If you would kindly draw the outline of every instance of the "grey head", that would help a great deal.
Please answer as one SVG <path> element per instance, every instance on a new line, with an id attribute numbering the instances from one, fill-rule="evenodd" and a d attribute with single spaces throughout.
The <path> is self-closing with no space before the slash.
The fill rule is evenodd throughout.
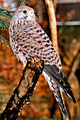
<path id="1" fill-rule="evenodd" d="M 34 10 L 30 7 L 26 6 L 22 6 L 18 8 L 13 15 L 12 20 L 13 21 L 21 19 L 25 19 L 30 21 L 35 20 L 35 15 Z"/>

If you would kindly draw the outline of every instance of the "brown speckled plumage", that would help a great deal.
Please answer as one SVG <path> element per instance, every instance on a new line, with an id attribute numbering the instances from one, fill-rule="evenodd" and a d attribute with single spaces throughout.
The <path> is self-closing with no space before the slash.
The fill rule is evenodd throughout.
<path id="1" fill-rule="evenodd" d="M 14 53 L 20 61 L 24 64 L 26 63 L 27 59 L 33 56 L 37 56 L 44 60 L 44 67 L 43 74 L 47 81 L 51 89 L 54 93 L 54 95 L 58 103 L 61 110 L 65 116 L 66 118 L 66 120 L 68 120 L 68 118 L 65 105 L 64 104 L 60 91 L 60 88 L 62 88 L 65 93 L 69 96 L 70 96 L 73 101 L 75 102 L 75 99 L 73 95 L 69 84 L 61 71 L 61 63 L 59 58 L 49 38 L 46 33 L 42 30 L 41 26 L 36 22 L 35 17 L 34 10 L 31 8 L 26 6 L 24 7 L 19 7 L 17 11 L 14 14 L 11 21 L 9 29 L 10 37 L 10 44 Z"/>
<path id="2" fill-rule="evenodd" d="M 10 42 L 13 50 L 16 56 L 18 56 L 18 60 L 19 58 L 21 62 L 22 61 L 23 65 L 26 62 L 27 58 L 31 57 L 32 56 L 36 56 L 36 55 L 41 58 L 45 61 L 45 64 L 56 64 L 60 69 L 61 67 L 61 63 L 58 56 L 57 57 L 56 51 L 55 51 L 53 46 L 47 35 L 42 29 L 39 24 L 35 21 L 29 21 L 22 19 L 21 20 L 15 21 L 15 22 L 11 24 L 10 30 L 11 40 Z M 20 57 L 19 54 L 23 55 L 23 59 L 21 59 L 21 55 Z M 16 43 L 16 47 L 15 45 Z"/>

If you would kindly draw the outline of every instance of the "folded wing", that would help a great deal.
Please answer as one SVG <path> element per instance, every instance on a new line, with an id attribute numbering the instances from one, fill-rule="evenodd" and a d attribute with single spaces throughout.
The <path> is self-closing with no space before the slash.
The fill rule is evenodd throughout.
<path id="1" fill-rule="evenodd" d="M 44 68 L 44 72 L 49 76 L 51 80 L 56 82 L 58 86 L 59 85 L 62 89 L 64 93 L 65 91 L 66 95 L 67 95 L 74 101 L 72 102 L 76 102 L 76 101 L 71 90 L 71 88 L 68 82 L 67 81 L 67 80 L 60 69 L 55 65 L 45 65 Z"/>

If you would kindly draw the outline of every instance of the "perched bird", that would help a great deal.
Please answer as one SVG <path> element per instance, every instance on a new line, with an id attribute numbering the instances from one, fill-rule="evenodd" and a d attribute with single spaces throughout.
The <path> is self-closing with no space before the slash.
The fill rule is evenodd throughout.
<path id="1" fill-rule="evenodd" d="M 65 105 L 63 99 L 61 95 L 60 88 L 73 100 L 74 103 L 75 101 L 75 99 L 72 92 L 69 84 L 66 79 L 61 70 L 62 66 L 59 58 L 48 36 L 43 30 L 40 25 L 36 22 L 34 10 L 31 8 L 27 6 L 22 6 L 17 9 L 12 17 L 12 19 L 10 23 L 9 29 L 10 39 L 10 44 L 14 54 L 15 54 L 20 61 L 24 64 L 27 62 L 27 59 L 33 56 L 37 56 L 44 60 L 44 65 L 43 74 L 49 85 L 51 90 L 52 90 L 60 108 L 66 119 L 67 120 L 68 120 L 68 117 Z"/>

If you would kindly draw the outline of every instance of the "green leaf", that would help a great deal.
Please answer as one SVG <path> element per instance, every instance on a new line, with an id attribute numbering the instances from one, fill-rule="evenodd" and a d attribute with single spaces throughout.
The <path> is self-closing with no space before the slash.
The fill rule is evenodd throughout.
<path id="1" fill-rule="evenodd" d="M 2 36 L 0 34 L 0 40 L 5 42 L 5 43 L 7 47 L 8 49 L 9 47 L 7 43 L 7 40 Z"/>
<path id="2" fill-rule="evenodd" d="M 6 41 L 6 39 L 2 36 L 0 34 L 0 40 L 3 41 L 3 40 Z"/>
<path id="3" fill-rule="evenodd" d="M 4 9 L 0 9 L 0 16 L 4 17 L 8 19 L 11 19 L 12 17 L 12 15 L 9 15 L 14 11 L 8 11 Z"/>
<path id="4" fill-rule="evenodd" d="M 23 0 L 20 4 L 21 7 L 24 3 L 25 5 L 25 0 Z"/>
<path id="5" fill-rule="evenodd" d="M 5 29 L 7 29 L 9 27 L 9 23 L 8 22 L 1 19 L 0 20 L 0 28 Z"/>

